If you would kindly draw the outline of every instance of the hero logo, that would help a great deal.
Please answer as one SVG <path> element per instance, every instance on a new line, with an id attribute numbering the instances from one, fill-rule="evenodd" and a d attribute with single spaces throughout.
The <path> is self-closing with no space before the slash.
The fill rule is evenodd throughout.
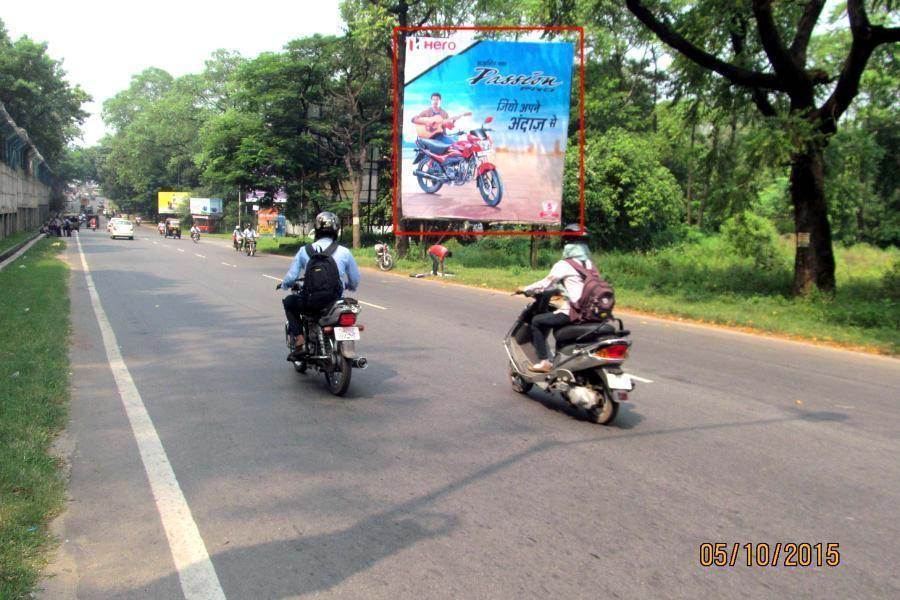
<path id="1" fill-rule="evenodd" d="M 455 41 L 434 40 L 418 38 L 410 38 L 408 43 L 409 51 L 422 50 L 443 50 L 452 51 L 456 49 L 457 45 Z"/>

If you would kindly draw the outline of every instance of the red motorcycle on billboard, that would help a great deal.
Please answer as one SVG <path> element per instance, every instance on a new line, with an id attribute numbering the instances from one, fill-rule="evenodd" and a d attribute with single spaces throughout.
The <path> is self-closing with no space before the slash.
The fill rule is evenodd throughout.
<path id="1" fill-rule="evenodd" d="M 484 127 L 494 119 L 488 115 L 481 127 L 467 132 L 459 131 L 451 134 L 466 137 L 450 144 L 429 139 L 427 134 L 420 133 L 416 141 L 416 155 L 412 165 L 417 166 L 414 172 L 419 185 L 424 192 L 434 194 L 445 185 L 463 185 L 474 180 L 482 198 L 487 205 L 494 207 L 501 202 L 503 194 L 503 184 L 494 164 L 487 160 L 489 152 L 493 150 L 493 140 L 489 133 L 494 130 Z"/>

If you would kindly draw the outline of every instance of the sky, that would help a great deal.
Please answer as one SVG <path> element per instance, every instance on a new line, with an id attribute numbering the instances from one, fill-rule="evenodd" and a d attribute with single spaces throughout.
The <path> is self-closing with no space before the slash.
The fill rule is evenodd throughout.
<path id="1" fill-rule="evenodd" d="M 201 71 L 205 60 L 217 48 L 235 50 L 250 58 L 262 52 L 280 50 L 287 41 L 317 33 L 338 34 L 342 27 L 337 0 L 257 0 L 239 5 L 221 1 L 201 0 L 160 0 L 144 3 L 103 0 L 43 0 L 39 2 L 3 2 L 0 15 L 12 39 L 25 35 L 37 41 L 48 42 L 48 54 L 55 59 L 61 59 L 69 81 L 82 86 L 94 99 L 85 109 L 92 114 L 83 126 L 83 137 L 77 145 L 93 146 L 105 133 L 100 114 L 103 101 L 128 87 L 132 75 L 152 66 L 162 68 L 174 76 Z"/>

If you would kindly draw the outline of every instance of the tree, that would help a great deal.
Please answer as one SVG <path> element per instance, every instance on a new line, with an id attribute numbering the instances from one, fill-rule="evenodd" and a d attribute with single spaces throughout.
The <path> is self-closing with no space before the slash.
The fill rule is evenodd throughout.
<path id="1" fill-rule="evenodd" d="M 49 164 L 51 168 L 57 168 L 66 151 L 66 146 L 80 135 L 79 125 L 89 116 L 81 107 L 91 99 L 81 88 L 68 82 L 61 62 L 52 58 L 47 54 L 47 44 L 36 42 L 24 36 L 14 42 L 10 40 L 1 19 L 0 22 L 0 99 L 18 126 L 24 128 Z"/>
<path id="2" fill-rule="evenodd" d="M 824 149 L 837 130 L 837 124 L 858 93 L 860 81 L 869 59 L 879 45 L 900 41 L 900 28 L 872 23 L 863 0 L 848 0 L 846 7 L 852 43 L 836 77 L 807 65 L 810 41 L 826 0 L 812 0 L 775 7 L 772 0 L 753 0 L 738 3 L 722 0 L 704 0 L 686 3 L 651 3 L 640 0 L 626 0 L 625 4 L 632 14 L 661 40 L 693 63 L 726 79 L 731 84 L 747 90 L 761 114 L 770 119 L 780 117 L 782 123 L 799 131 L 790 153 L 791 175 L 791 194 L 798 240 L 795 261 L 794 292 L 807 293 L 813 285 L 826 292 L 835 291 L 835 265 L 824 183 Z M 710 51 L 688 38 L 698 36 L 704 31 Z M 723 60 L 718 54 L 731 54 L 731 61 Z M 884 8 L 891 9 L 892 2 L 879 3 Z M 660 9 L 669 9 L 665 16 L 659 15 Z M 827 97 L 821 102 L 817 101 L 824 91 Z"/>

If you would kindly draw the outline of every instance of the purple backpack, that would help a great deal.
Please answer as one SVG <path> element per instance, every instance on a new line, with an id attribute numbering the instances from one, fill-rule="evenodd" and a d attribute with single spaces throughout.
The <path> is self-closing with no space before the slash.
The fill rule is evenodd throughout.
<path id="1" fill-rule="evenodd" d="M 580 298 L 575 302 L 571 302 L 571 307 L 569 315 L 570 321 L 574 323 L 585 322 L 603 322 L 610 318 L 615 304 L 615 297 L 613 289 L 600 275 L 594 267 L 588 268 L 575 258 L 566 260 L 578 273 L 584 282 L 584 287 Z"/>

